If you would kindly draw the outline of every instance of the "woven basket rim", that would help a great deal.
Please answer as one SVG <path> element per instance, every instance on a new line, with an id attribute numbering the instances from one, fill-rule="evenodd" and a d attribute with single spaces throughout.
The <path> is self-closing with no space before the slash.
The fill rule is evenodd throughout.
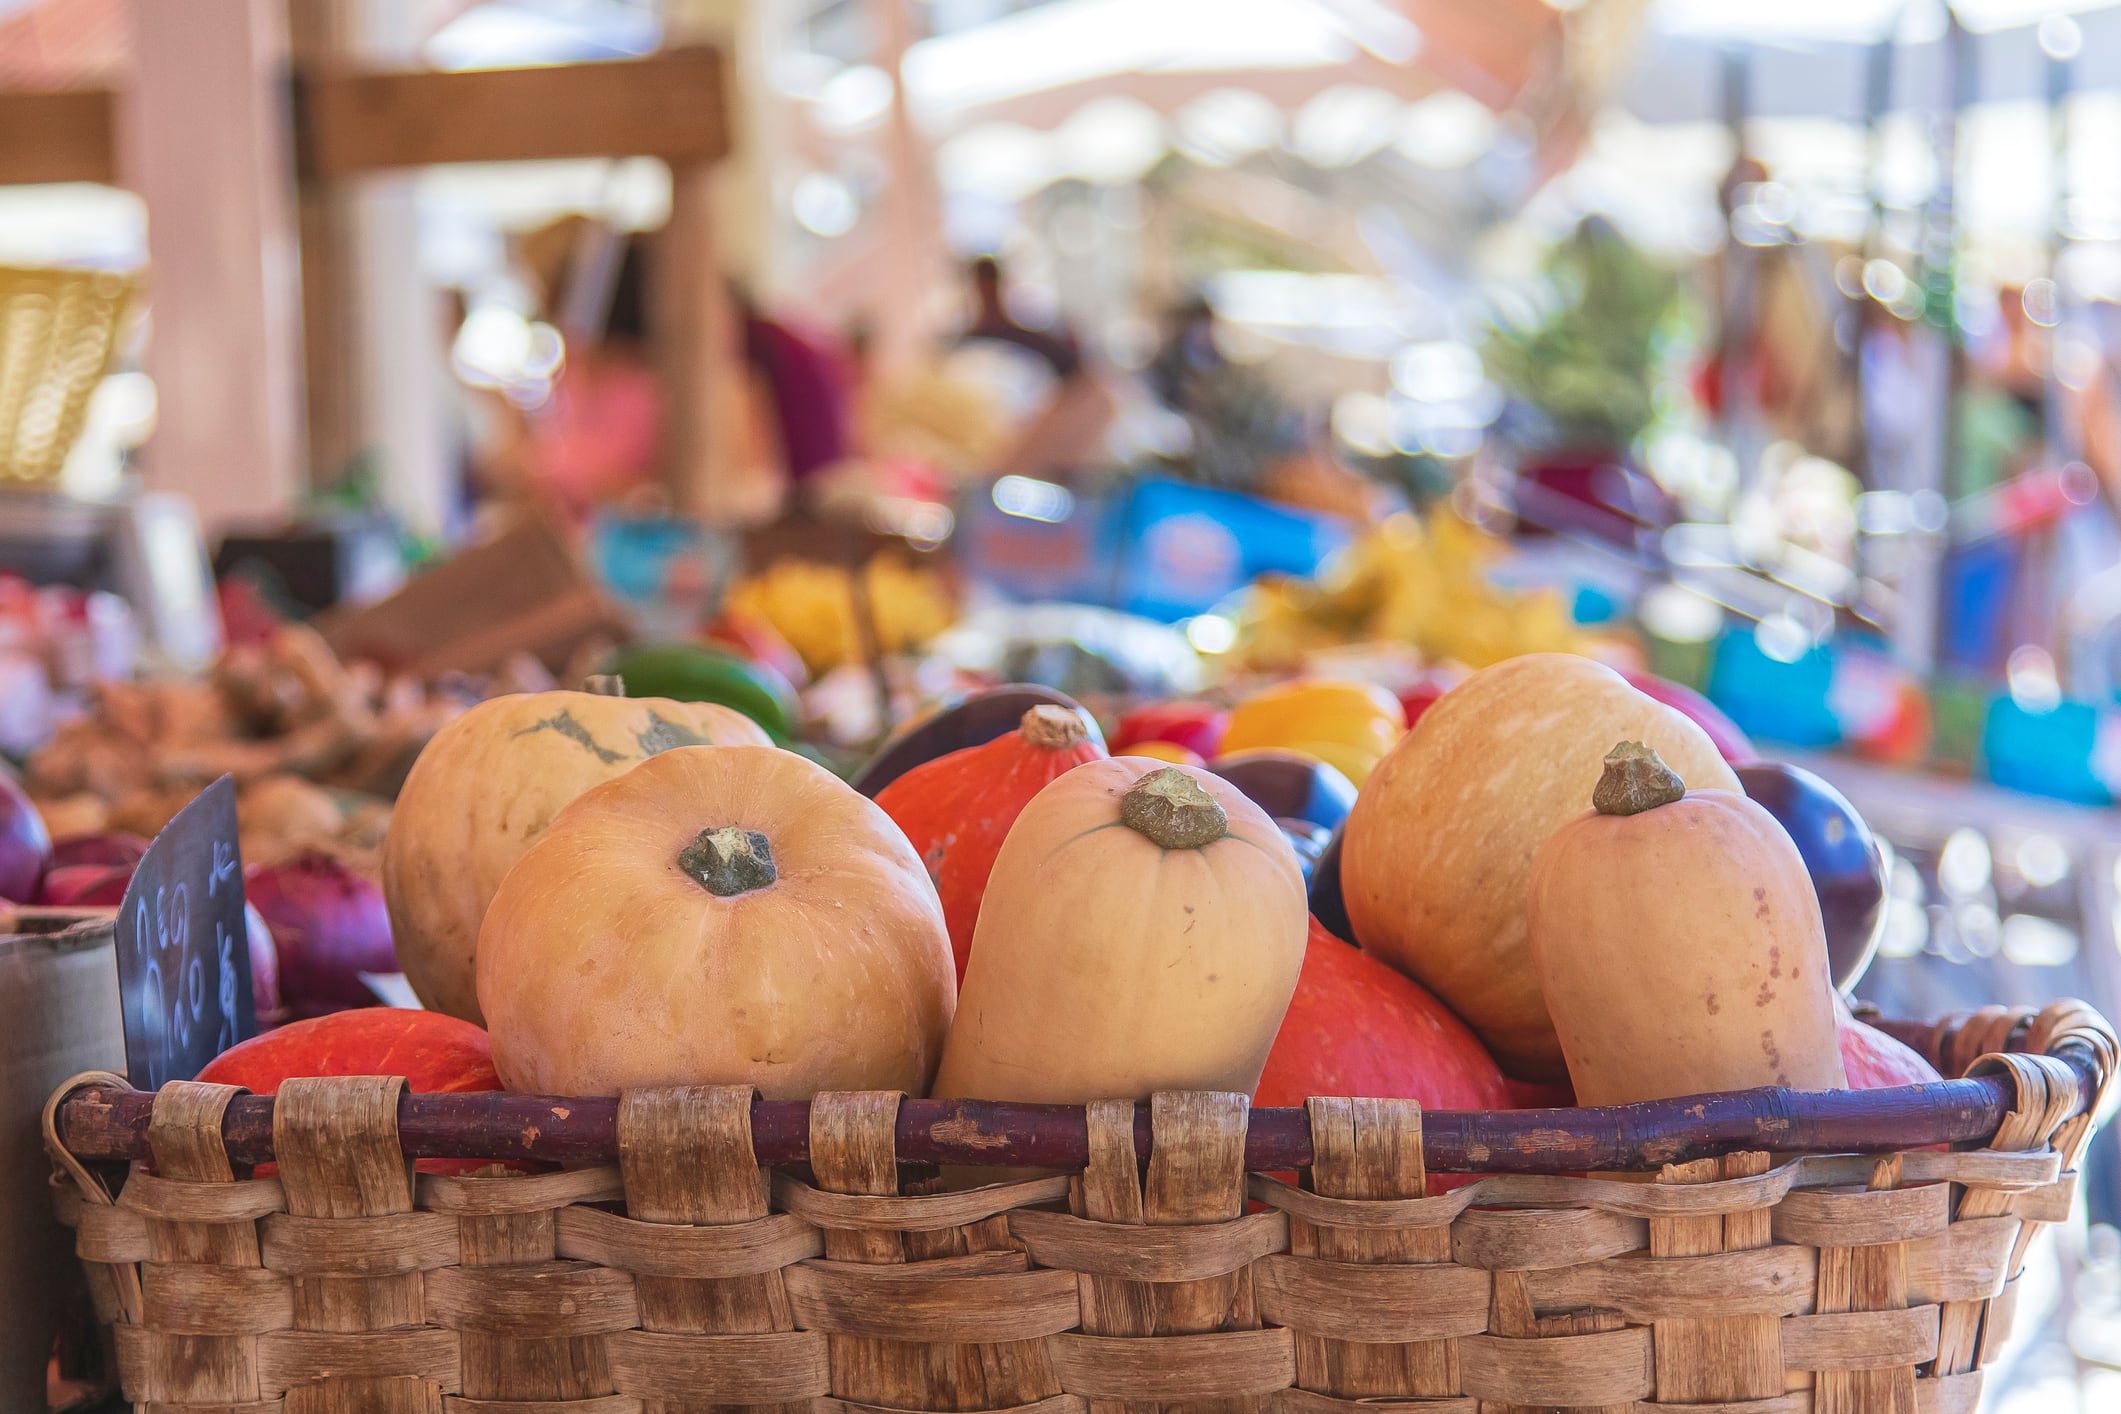
<path id="1" fill-rule="evenodd" d="M 2053 1108 L 2055 1124 L 2079 1114 L 2103 1117 L 2121 1049 L 2110 1026 L 2083 1002 L 2056 1002 L 2038 1014 L 1993 1008 L 1932 1024 L 1893 1024 L 1896 1033 L 1927 1036 L 1932 1062 L 1965 1078 L 1882 1089 L 1809 1092 L 1772 1088 L 1673 1098 L 1623 1106 L 1483 1111 L 1425 1111 L 1413 1101 L 1387 1101 L 1420 1139 L 1434 1172 L 1516 1174 L 1645 1171 L 1724 1153 L 1885 1153 L 1943 1144 L 1979 1148 L 2018 1107 Z M 541 1096 L 498 1092 L 399 1094 L 399 1134 L 407 1157 L 593 1164 L 616 1162 L 618 1098 Z M 898 1161 L 980 1168 L 1080 1169 L 1086 1162 L 1085 1106 L 897 1098 Z M 56 1154 L 92 1162 L 151 1158 L 147 1137 L 155 1097 L 106 1072 L 67 1081 L 48 1106 L 47 1136 Z M 1250 1109 L 1245 1140 L 1246 1168 L 1262 1173 L 1304 1168 L 1311 1158 L 1311 1107 Z M 752 1093 L 752 1139 L 760 1164 L 785 1166 L 808 1161 L 810 1102 L 763 1100 Z M 222 1130 L 231 1163 L 272 1162 L 274 1100 L 232 1088 Z M 1136 1151 L 1145 1162 L 1152 1148 L 1148 1104 L 1134 1105 Z M 1976 1055 L 1964 1055 L 1968 1037 L 1983 1042 Z"/>

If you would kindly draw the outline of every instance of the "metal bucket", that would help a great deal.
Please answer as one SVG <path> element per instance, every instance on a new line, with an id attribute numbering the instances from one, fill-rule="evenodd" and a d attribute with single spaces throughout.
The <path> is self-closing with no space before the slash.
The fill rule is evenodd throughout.
<path id="1" fill-rule="evenodd" d="M 46 1408 L 47 1374 L 56 1332 L 68 1312 L 86 1312 L 86 1293 L 68 1231 L 56 1222 L 49 1183 L 50 1164 L 42 1148 L 41 1111 L 48 1094 L 70 1076 L 93 1069 L 125 1071 L 125 1055 L 111 913 L 33 909 L 0 916 L 0 926 L 21 930 L 0 937 L 0 1271 L 8 1275 L 0 1284 L 0 1411 L 40 1411 Z"/>

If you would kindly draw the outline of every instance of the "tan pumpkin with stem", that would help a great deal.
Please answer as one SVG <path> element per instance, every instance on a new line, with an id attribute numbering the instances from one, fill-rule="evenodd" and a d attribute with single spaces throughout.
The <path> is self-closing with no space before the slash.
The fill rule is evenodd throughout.
<path id="1" fill-rule="evenodd" d="M 481 921 L 504 876 L 563 808 L 586 789 L 611 779 L 658 753 L 677 746 L 770 744 L 760 726 L 725 706 L 617 696 L 617 680 L 595 680 L 596 692 L 556 691 L 502 696 L 483 702 L 445 726 L 422 749 L 397 800 L 385 842 L 381 872 L 399 964 L 426 1007 L 481 1024 L 475 989 L 475 953 Z"/>
<path id="2" fill-rule="evenodd" d="M 509 1088 L 551 1094 L 609 1095 L 630 1087 L 685 1084 L 751 1084 L 769 1098 L 805 1098 L 827 1089 L 927 1092 L 954 1008 L 953 966 L 941 906 L 918 855 L 879 807 L 814 763 L 777 747 L 687 747 L 662 753 L 575 799 L 510 872 L 487 912 L 478 947 L 478 986 L 498 1071 Z"/>
<path id="3" fill-rule="evenodd" d="M 959 1004 L 936 1084 L 937 1095 L 1048 1102 L 1136 1097 L 1167 1089 L 1251 1092 L 1256 1086 L 1304 961 L 1308 924 L 1305 885 L 1294 853 L 1276 824 L 1234 787 L 1207 772 L 1136 757 L 1082 764 L 1048 785 L 1020 812 L 995 861 L 981 906 Z"/>
<path id="4" fill-rule="evenodd" d="M 1589 811 L 1552 834 L 1533 865 L 1526 905 L 1530 953 L 1580 1104 L 1603 1105 L 1764 1086 L 1817 1090 L 1846 1088 L 1833 985 L 1818 901 L 1797 848 L 1771 814 L 1741 794 L 1720 790 L 1691 791 L 1653 748 L 1625 741 L 1607 754 Z"/>

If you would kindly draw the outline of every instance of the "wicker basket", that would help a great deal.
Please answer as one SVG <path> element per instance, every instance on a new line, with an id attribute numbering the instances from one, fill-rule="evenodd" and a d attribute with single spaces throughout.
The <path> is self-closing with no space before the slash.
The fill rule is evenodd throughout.
<path id="1" fill-rule="evenodd" d="M 83 424 L 90 396 L 107 371 L 116 348 L 122 319 L 137 285 L 134 277 L 97 270 L 0 267 L 0 485 L 46 485 L 57 480 Z"/>
<path id="2" fill-rule="evenodd" d="M 2057 1004 L 2036 1016 L 1993 1009 L 1920 1032 L 1957 1082 L 1830 1097 L 1770 1091 L 1610 1110 L 1427 1116 L 1407 1102 L 1330 1099 L 1249 1116 L 1243 1096 L 1174 1093 L 1071 1110 L 830 1093 L 804 1104 L 758 1103 L 746 1088 L 659 1089 L 604 1101 L 468 1095 L 408 1097 L 389 1079 L 289 1081 L 274 1101 L 193 1083 L 142 1096 L 95 1075 L 63 1086 L 46 1113 L 66 1211 L 115 1338 L 124 1394 L 157 1414 L 451 1410 L 466 1414 L 628 1414 L 749 1406 L 839 1414 L 871 1409 L 1078 1414 L 1141 1408 L 1336 1414 L 1383 1402 L 1405 1414 L 1515 1410 L 1972 1411 L 1983 1361 L 2009 1333 L 2014 1277 L 2036 1227 L 2067 1215 L 2080 1153 L 2116 1066 L 2114 1033 L 2082 1004 Z M 470 1178 L 414 1172 L 408 1153 L 566 1157 L 586 1167 Z M 1072 1163 L 1081 1173 L 958 1190 L 906 1161 Z M 1588 1156 L 1648 1164 L 1634 1181 L 1538 1175 Z M 1518 1170 L 1426 1197 L 1439 1149 L 1456 1165 Z M 134 1160 L 115 1200 L 91 1164 Z M 1690 1157 L 1752 1134 L 1777 1151 Z M 270 1154 L 277 1177 L 241 1176 Z M 1301 1168 L 1301 1187 L 1259 1170 Z M 1913 1143 L 1984 1142 L 1947 1153 Z"/>

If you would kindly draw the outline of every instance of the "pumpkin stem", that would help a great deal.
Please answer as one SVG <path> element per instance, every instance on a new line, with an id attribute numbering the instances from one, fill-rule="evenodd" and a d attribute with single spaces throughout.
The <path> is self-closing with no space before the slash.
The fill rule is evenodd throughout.
<path id="1" fill-rule="evenodd" d="M 1631 816 L 1681 799 L 1687 791 L 1683 780 L 1645 743 L 1624 741 L 1616 745 L 1604 758 L 1604 771 L 1594 790 L 1591 804 L 1600 815 Z"/>
<path id="2" fill-rule="evenodd" d="M 1143 777 L 1121 797 L 1121 821 L 1164 849 L 1200 848 L 1226 836 L 1228 824 L 1226 812 L 1186 771 L 1168 766 Z"/>
<path id="3" fill-rule="evenodd" d="M 624 697 L 626 693 L 623 678 L 616 674 L 592 674 L 584 678 L 581 690 L 587 694 L 614 697 Z"/>
<path id="4" fill-rule="evenodd" d="M 768 839 L 764 834 L 731 826 L 702 831 L 678 856 L 677 865 L 710 893 L 723 899 L 775 884 L 777 875 Z"/>
<path id="5" fill-rule="evenodd" d="M 1043 750 L 1055 751 L 1072 748 L 1087 739 L 1087 730 L 1078 714 L 1070 709 L 1054 704 L 1041 704 L 1026 711 L 1020 722 L 1020 732 L 1029 743 Z"/>

